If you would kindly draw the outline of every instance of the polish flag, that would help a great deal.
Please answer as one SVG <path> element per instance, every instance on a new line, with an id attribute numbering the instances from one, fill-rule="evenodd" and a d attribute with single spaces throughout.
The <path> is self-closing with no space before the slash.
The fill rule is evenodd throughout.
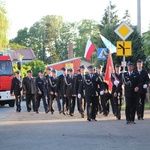
<path id="1" fill-rule="evenodd" d="M 104 80 L 107 82 L 109 91 L 112 91 L 112 85 L 111 78 L 111 74 L 114 73 L 114 67 L 112 58 L 111 53 L 109 50 L 108 56 L 106 68 Z"/>
<path id="2" fill-rule="evenodd" d="M 85 57 L 88 61 L 96 48 L 94 44 L 91 44 L 93 43 L 89 40 L 88 39 L 86 46 L 84 57 L 84 59 Z"/>

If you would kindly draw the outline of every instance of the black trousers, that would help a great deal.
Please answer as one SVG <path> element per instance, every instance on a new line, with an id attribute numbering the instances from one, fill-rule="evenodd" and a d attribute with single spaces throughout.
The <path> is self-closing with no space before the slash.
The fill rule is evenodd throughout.
<path id="1" fill-rule="evenodd" d="M 16 111 L 20 111 L 21 109 L 21 95 L 15 95 L 16 107 Z"/>
<path id="2" fill-rule="evenodd" d="M 101 95 L 101 99 L 103 112 L 104 115 L 108 115 L 109 113 L 109 100 L 111 97 L 109 93 L 105 93 L 104 95 Z"/>
<path id="3" fill-rule="evenodd" d="M 135 96 L 131 96 L 129 97 L 125 97 L 126 103 L 126 107 L 125 111 L 126 117 L 126 121 L 134 121 L 135 119 L 136 106 L 137 102 L 137 97 Z"/>
<path id="4" fill-rule="evenodd" d="M 122 96 L 117 96 L 119 97 L 113 97 L 114 101 L 114 104 L 116 117 L 121 117 L 121 112 L 122 100 Z"/>
<path id="5" fill-rule="evenodd" d="M 33 111 L 35 111 L 35 94 L 26 94 L 26 103 L 27 111 L 31 111 L 32 107 L 31 109 L 31 100 L 32 102 Z"/>
<path id="6" fill-rule="evenodd" d="M 138 94 L 137 101 L 137 116 L 143 118 L 144 116 L 144 108 L 145 102 L 146 94 Z"/>
<path id="7" fill-rule="evenodd" d="M 97 102 L 97 107 L 96 111 L 98 112 L 102 112 L 102 108 L 100 95 L 99 97 L 98 95 Z"/>
<path id="8" fill-rule="evenodd" d="M 81 115 L 82 114 L 84 114 L 86 105 L 85 97 L 82 95 L 81 94 L 81 98 L 77 98 L 79 101 L 79 105 Z"/>
<path id="9" fill-rule="evenodd" d="M 75 101 L 76 97 L 72 96 L 67 96 L 68 102 L 68 108 L 69 114 L 73 114 L 75 109 Z"/>
<path id="10" fill-rule="evenodd" d="M 116 114 L 115 101 L 114 97 L 111 97 L 110 100 L 111 105 L 113 114 L 115 115 Z"/>
<path id="11" fill-rule="evenodd" d="M 64 113 L 67 112 L 68 104 L 67 97 L 64 97 L 63 93 L 62 95 L 61 93 L 60 97 L 62 100 L 62 108 Z"/>
<path id="12" fill-rule="evenodd" d="M 97 108 L 96 104 L 98 102 L 96 102 L 98 97 L 96 96 L 86 96 L 87 108 L 87 118 L 90 119 L 96 119 L 96 106 Z"/>
<path id="13" fill-rule="evenodd" d="M 47 95 L 41 94 L 37 94 L 36 103 L 36 110 L 37 112 L 40 106 L 40 102 L 42 98 L 43 102 L 43 103 L 45 111 L 45 113 L 48 109 Z"/>

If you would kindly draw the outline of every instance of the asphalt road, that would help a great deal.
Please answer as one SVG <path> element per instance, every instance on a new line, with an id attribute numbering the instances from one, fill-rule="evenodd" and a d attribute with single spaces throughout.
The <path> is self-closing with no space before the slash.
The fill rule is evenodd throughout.
<path id="1" fill-rule="evenodd" d="M 58 150 L 116 150 L 150 150 L 150 111 L 145 111 L 145 120 L 136 120 L 136 125 L 126 125 L 125 117 L 122 111 L 122 120 L 117 120 L 110 111 L 109 117 L 105 117 L 101 114 L 97 115 L 97 122 L 88 122 L 85 118 L 81 118 L 78 112 L 76 111 L 73 117 L 63 115 L 58 113 L 56 110 L 53 115 L 49 113 L 46 115 L 42 106 L 39 114 L 32 112 L 26 112 L 25 102 L 22 102 L 22 113 L 16 113 L 14 108 L 4 107 L 0 107 L 0 150 L 45 150 L 49 149 Z"/>

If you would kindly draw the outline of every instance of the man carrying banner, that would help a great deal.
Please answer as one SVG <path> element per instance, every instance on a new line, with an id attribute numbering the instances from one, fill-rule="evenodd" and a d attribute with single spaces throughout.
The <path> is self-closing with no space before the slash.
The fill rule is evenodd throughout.
<path id="1" fill-rule="evenodd" d="M 113 109 L 114 109 L 114 114 L 119 121 L 121 118 L 121 111 L 122 97 L 122 89 L 121 87 L 119 93 L 118 91 L 118 96 L 116 97 L 114 97 L 114 92 L 116 91 L 116 87 L 117 88 L 122 76 L 122 73 L 120 73 L 121 67 L 119 64 L 116 64 L 115 67 L 115 73 L 112 73 L 111 76 L 111 81 L 113 85 L 112 90 L 112 97 L 111 101 L 112 100 L 111 104 Z"/>

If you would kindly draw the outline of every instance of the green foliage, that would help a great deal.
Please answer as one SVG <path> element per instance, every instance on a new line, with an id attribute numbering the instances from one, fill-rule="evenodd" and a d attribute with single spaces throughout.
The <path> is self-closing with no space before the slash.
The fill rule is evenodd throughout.
<path id="1" fill-rule="evenodd" d="M 14 74 L 16 71 L 20 71 L 21 72 L 21 76 L 23 79 L 26 75 L 27 77 L 27 70 L 30 70 L 31 68 L 31 66 L 28 66 L 24 64 L 22 64 L 21 69 L 22 70 L 18 70 L 17 65 L 18 64 L 14 64 L 13 67 Z"/>
<path id="2" fill-rule="evenodd" d="M 11 48 L 9 49 L 16 50 L 27 49 L 27 47 L 25 46 L 20 45 L 16 43 L 10 43 L 9 47 Z"/>
<path id="3" fill-rule="evenodd" d="M 41 70 L 45 71 L 46 67 L 46 66 L 43 61 L 39 60 L 34 60 L 25 64 L 26 67 L 30 67 L 30 68 L 33 72 L 33 76 L 35 77 L 39 76 L 38 75 L 39 70 Z M 27 70 L 26 69 L 26 71 L 27 71 Z"/>
<path id="4" fill-rule="evenodd" d="M 8 21 L 7 14 L 5 7 L 4 1 L 0 0 L 0 51 L 4 50 L 2 49 L 6 47 L 7 47 L 8 43 L 8 40 L 7 35 L 9 26 L 8 23 L 9 25 Z"/>

